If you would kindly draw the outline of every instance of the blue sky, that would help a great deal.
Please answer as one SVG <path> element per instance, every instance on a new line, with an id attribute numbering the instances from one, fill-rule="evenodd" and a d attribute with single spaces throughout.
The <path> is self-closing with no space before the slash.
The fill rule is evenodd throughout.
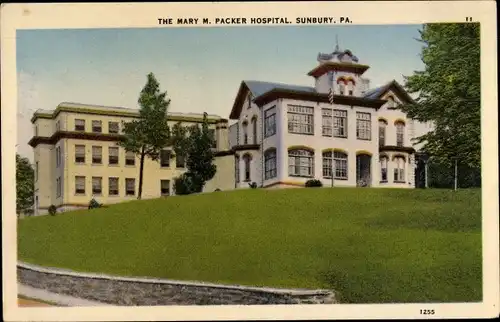
<path id="1" fill-rule="evenodd" d="M 354 26 L 219 27 L 209 28 L 170 28 L 21 30 L 17 31 L 18 115 L 18 151 L 32 159 L 32 151 L 26 144 L 33 133 L 24 129 L 30 126 L 29 120 L 36 109 L 53 109 L 61 102 L 65 101 L 136 108 L 138 95 L 145 82 L 147 73 L 153 72 L 172 100 L 171 111 L 182 112 L 206 112 L 228 117 L 234 99 L 241 80 L 254 80 L 271 81 L 310 86 L 315 82 L 306 74 L 317 65 L 316 59 L 318 52 L 333 52 L 337 35 L 341 49 L 350 49 L 363 63 L 371 66 L 364 76 L 371 79 L 372 87 L 381 85 L 393 79 L 403 83 L 403 77 L 423 68 L 420 58 L 421 44 L 415 40 L 422 25 L 359 25 Z"/>

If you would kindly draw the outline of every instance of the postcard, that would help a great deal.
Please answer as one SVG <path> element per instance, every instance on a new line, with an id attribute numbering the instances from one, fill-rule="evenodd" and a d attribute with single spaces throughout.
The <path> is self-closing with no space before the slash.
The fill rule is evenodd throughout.
<path id="1" fill-rule="evenodd" d="M 9 321 L 276 320 L 328 319 L 455 318 L 496 317 L 499 313 L 498 182 L 496 8 L 493 1 L 360 1 L 344 2 L 9 4 L 1 6 L 2 199 L 4 320 Z"/>

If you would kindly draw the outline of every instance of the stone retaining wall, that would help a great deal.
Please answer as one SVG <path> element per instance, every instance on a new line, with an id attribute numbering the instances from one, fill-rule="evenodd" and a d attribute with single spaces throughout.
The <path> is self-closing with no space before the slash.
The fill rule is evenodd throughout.
<path id="1" fill-rule="evenodd" d="M 41 267 L 29 264 L 20 263 L 17 267 L 17 278 L 19 283 L 36 288 L 43 289 L 52 292 L 109 304 L 129 306 L 180 305 L 243 305 L 270 304 L 332 304 L 337 303 L 335 292 L 330 290 L 291 290 L 237 286 L 232 286 L 204 283 L 165 280 L 146 278 L 130 278 L 96 274 L 79 273 L 71 271 L 58 269 Z"/>

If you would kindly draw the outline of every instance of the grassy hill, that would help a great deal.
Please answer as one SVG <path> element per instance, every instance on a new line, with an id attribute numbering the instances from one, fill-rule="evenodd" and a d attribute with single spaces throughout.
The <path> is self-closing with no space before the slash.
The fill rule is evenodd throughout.
<path id="1" fill-rule="evenodd" d="M 330 288 L 340 291 L 343 303 L 445 302 L 482 301 L 481 200 L 480 190 L 430 190 L 323 188 L 310 189 L 254 190 L 225 192 L 128 202 L 100 209 L 76 211 L 55 216 L 32 217 L 18 220 L 18 251 L 20 260 L 37 264 L 83 271 L 236 284 L 297 288 Z"/>

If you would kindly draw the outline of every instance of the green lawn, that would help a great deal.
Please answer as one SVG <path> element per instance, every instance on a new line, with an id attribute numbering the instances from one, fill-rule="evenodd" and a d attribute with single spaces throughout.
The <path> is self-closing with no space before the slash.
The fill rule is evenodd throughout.
<path id="1" fill-rule="evenodd" d="M 296 288 L 331 288 L 340 292 L 341 301 L 351 303 L 450 302 L 482 301 L 481 200 L 480 190 L 413 190 L 395 189 L 309 188 L 311 189 L 255 190 L 225 192 L 128 202 L 90 211 L 84 210 L 54 216 L 32 217 L 18 220 L 19 258 L 26 262 L 75 270 L 137 276 L 151 276 L 174 279 L 207 281 L 223 283 Z"/>

